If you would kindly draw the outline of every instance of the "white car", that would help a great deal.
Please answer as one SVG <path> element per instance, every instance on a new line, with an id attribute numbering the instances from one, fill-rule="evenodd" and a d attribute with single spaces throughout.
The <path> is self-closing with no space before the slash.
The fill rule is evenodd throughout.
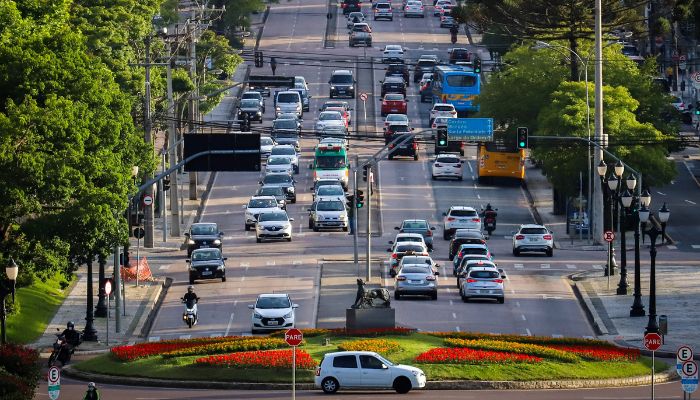
<path id="1" fill-rule="evenodd" d="M 319 145 L 335 145 L 349 149 L 349 144 L 348 140 L 342 137 L 336 137 L 330 136 L 332 137 L 326 137 L 322 138 L 319 142 Z"/>
<path id="2" fill-rule="evenodd" d="M 433 135 L 437 134 L 437 129 L 441 127 L 447 127 L 447 120 L 451 118 L 457 118 L 456 114 L 455 116 L 450 115 L 452 116 L 439 116 L 434 119 L 431 125 L 431 129 L 433 130 Z"/>
<path id="3" fill-rule="evenodd" d="M 382 63 L 404 63 L 404 49 L 399 45 L 386 45 L 383 51 L 382 58 Z"/>
<path id="4" fill-rule="evenodd" d="M 672 96 L 671 103 L 677 110 L 681 112 L 685 111 L 686 107 L 683 101 L 680 97 L 676 96 Z"/>
<path id="5" fill-rule="evenodd" d="M 393 241 L 387 242 L 392 245 L 391 250 L 392 252 L 398 243 L 409 242 L 418 242 L 426 245 L 422 234 L 416 233 L 398 233 Z"/>
<path id="6" fill-rule="evenodd" d="M 443 221 L 443 239 L 449 240 L 456 230 L 457 229 L 481 229 L 481 219 L 478 213 L 473 207 L 461 206 L 451 206 L 447 213 L 443 213 L 444 218 Z"/>
<path id="7" fill-rule="evenodd" d="M 281 211 L 278 202 L 274 196 L 252 196 L 245 208 L 245 231 L 247 231 L 256 224 L 258 216 L 260 213 L 272 211 Z"/>
<path id="8" fill-rule="evenodd" d="M 346 197 L 345 192 L 341 185 L 324 185 L 318 187 L 314 195 L 314 201 L 329 201 L 333 200 L 346 202 Z"/>
<path id="9" fill-rule="evenodd" d="M 529 224 L 525 224 L 520 226 L 519 230 L 513 234 L 513 255 L 518 256 L 523 252 L 545 252 L 548 257 L 552 257 L 554 245 L 553 233 L 543 225 Z"/>
<path id="10" fill-rule="evenodd" d="M 502 305 L 505 300 L 505 281 L 498 269 L 491 267 L 473 267 L 468 272 L 461 286 L 460 293 L 462 301 L 466 303 L 471 299 L 477 298 L 482 299 L 486 298 L 495 299 Z"/>
<path id="11" fill-rule="evenodd" d="M 315 131 L 318 133 L 322 133 L 328 129 L 326 128 L 333 128 L 346 129 L 345 121 L 342 116 L 340 112 L 336 111 L 324 111 L 319 114 L 318 120 L 315 126 Z"/>
<path id="12" fill-rule="evenodd" d="M 276 145 L 271 149 L 270 156 L 286 156 L 290 158 L 292 162 L 294 173 L 299 173 L 298 154 L 294 146 L 290 145 Z"/>
<path id="13" fill-rule="evenodd" d="M 374 389 L 381 388 L 392 389 L 401 394 L 408 393 L 411 389 L 426 387 L 426 376 L 421 369 L 407 365 L 395 364 L 375 352 L 361 351 L 345 351 L 341 352 L 326 353 L 315 371 L 315 386 L 322 389 L 326 393 L 331 394 L 342 388 L 370 388 Z"/>
<path id="14" fill-rule="evenodd" d="M 286 173 L 292 175 L 294 168 L 291 157 L 282 155 L 276 155 L 274 156 L 269 156 L 266 165 L 265 169 L 266 173 Z"/>
<path id="15" fill-rule="evenodd" d="M 404 8 L 404 17 L 407 18 L 413 16 L 423 18 L 425 17 L 424 11 L 424 7 L 421 1 L 408 1 Z"/>
<path id="16" fill-rule="evenodd" d="M 295 325 L 295 310 L 300 305 L 292 303 L 288 294 L 260 294 L 254 304 L 248 306 L 252 311 L 252 326 L 251 333 L 257 333 L 263 331 L 275 330 L 293 328 Z"/>
<path id="17" fill-rule="evenodd" d="M 265 239 L 284 239 L 290 242 L 292 241 L 292 223 L 295 218 L 290 218 L 285 210 L 276 210 L 274 211 L 263 212 L 258 215 L 256 226 L 256 239 L 257 243 L 261 243 Z"/>
<path id="18" fill-rule="evenodd" d="M 432 180 L 436 180 L 438 178 L 455 178 L 459 180 L 463 180 L 463 170 L 462 166 L 463 162 L 460 158 L 458 154 L 448 153 L 442 153 L 435 156 L 432 166 Z"/>
<path id="19" fill-rule="evenodd" d="M 384 125 L 383 129 L 385 130 L 391 125 L 404 125 L 409 126 L 409 120 L 407 115 L 405 114 L 394 114 L 392 113 L 387 115 L 385 118 Z"/>
<path id="20" fill-rule="evenodd" d="M 441 13 L 445 7 L 449 8 L 453 7 L 452 1 L 450 0 L 438 0 L 434 5 L 434 11 L 433 15 L 436 16 L 440 16 Z"/>
<path id="21" fill-rule="evenodd" d="M 260 139 L 260 151 L 261 155 L 263 158 L 267 158 L 270 154 L 271 150 L 276 144 L 274 140 L 270 137 L 265 136 L 261 136 Z"/>
<path id="22" fill-rule="evenodd" d="M 296 76 L 294 77 L 295 81 L 295 88 L 298 88 L 308 90 L 308 86 L 304 76 Z"/>
<path id="23" fill-rule="evenodd" d="M 311 208 L 308 209 L 309 213 L 309 220 L 308 222 L 309 228 L 316 232 L 320 229 L 335 229 L 339 228 L 346 232 L 349 227 L 349 222 L 345 202 L 344 200 L 318 200 L 313 203 Z"/>
<path id="24" fill-rule="evenodd" d="M 352 12 L 348 14 L 347 19 L 347 28 L 349 29 L 353 27 L 354 23 L 361 23 L 365 22 L 365 18 L 364 13 L 355 11 L 357 12 Z M 357 18 L 357 21 L 355 21 L 355 18 Z"/>
<path id="25" fill-rule="evenodd" d="M 454 105 L 446 103 L 435 103 L 432 108 L 430 112 L 430 125 L 432 125 L 434 119 L 439 116 L 452 117 L 457 117 L 457 112 Z"/>

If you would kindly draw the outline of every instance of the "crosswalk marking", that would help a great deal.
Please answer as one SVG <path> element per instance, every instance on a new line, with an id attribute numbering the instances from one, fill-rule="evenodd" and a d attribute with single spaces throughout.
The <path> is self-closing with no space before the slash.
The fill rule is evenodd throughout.
<path id="1" fill-rule="evenodd" d="M 187 334 L 185 335 L 181 335 L 180 334 L 179 339 L 186 340 L 191 338 L 191 335 Z"/>
<path id="2" fill-rule="evenodd" d="M 694 249 L 700 249 L 700 245 L 692 245 L 690 246 Z"/>
<path id="3" fill-rule="evenodd" d="M 169 269 L 171 265 L 163 265 L 159 267 L 159 270 L 167 270 Z"/>
<path id="4" fill-rule="evenodd" d="M 551 267 L 550 264 L 541 264 L 540 268 L 541 267 L 543 269 L 549 269 Z"/>
<path id="5" fill-rule="evenodd" d="M 148 339 L 149 342 L 155 342 L 160 341 L 160 337 L 158 336 L 150 336 Z"/>
<path id="6" fill-rule="evenodd" d="M 677 248 L 677 246 L 673 245 L 667 245 L 667 248 L 671 250 L 676 250 Z"/>
<path id="7" fill-rule="evenodd" d="M 598 270 L 602 270 L 604 269 L 602 265 L 592 265 L 592 268 Z"/>
<path id="8" fill-rule="evenodd" d="M 266 263 L 267 266 L 274 266 L 276 264 L 275 260 L 267 260 Z"/>
<path id="9" fill-rule="evenodd" d="M 294 260 L 293 263 L 293 265 L 299 265 L 303 262 L 300 260 Z"/>
<path id="10" fill-rule="evenodd" d="M 576 265 L 570 264 L 566 264 L 566 268 L 569 269 L 575 269 L 577 268 Z"/>
<path id="11" fill-rule="evenodd" d="M 524 267 L 524 265 L 522 264 L 514 264 L 514 268 L 519 269 L 523 269 Z"/>
<path id="12" fill-rule="evenodd" d="M 250 266 L 251 265 L 247 262 L 242 262 L 241 261 L 240 266 L 246 268 Z"/>

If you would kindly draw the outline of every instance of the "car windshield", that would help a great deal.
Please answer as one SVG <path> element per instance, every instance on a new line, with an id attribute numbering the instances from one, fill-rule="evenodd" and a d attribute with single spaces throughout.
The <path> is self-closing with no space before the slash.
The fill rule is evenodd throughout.
<path id="1" fill-rule="evenodd" d="M 396 133 L 399 132 L 410 132 L 410 128 L 406 125 L 394 125 L 390 126 L 389 130 Z"/>
<path id="2" fill-rule="evenodd" d="M 271 154 L 272 155 L 296 155 L 296 150 L 292 147 L 276 147 L 272 149 Z"/>
<path id="3" fill-rule="evenodd" d="M 322 201 L 317 204 L 317 211 L 343 211 L 345 208 L 343 202 L 339 201 Z"/>
<path id="4" fill-rule="evenodd" d="M 279 309 L 290 308 L 291 306 L 289 299 L 286 297 L 259 297 L 256 303 L 256 308 L 261 309 Z"/>
<path id="5" fill-rule="evenodd" d="M 192 261 L 200 261 L 217 260 L 221 258 L 221 250 L 213 248 L 211 249 L 199 249 L 192 252 Z"/>
<path id="6" fill-rule="evenodd" d="M 498 272 L 499 271 L 489 270 L 479 270 L 477 271 L 470 271 L 470 277 L 472 278 L 483 279 L 490 279 L 499 278 L 500 276 Z"/>
<path id="7" fill-rule="evenodd" d="M 346 108 L 346 104 L 342 102 L 333 102 L 329 101 L 324 104 L 324 110 L 333 107 L 337 107 L 345 109 Z"/>
<path id="8" fill-rule="evenodd" d="M 259 100 L 253 99 L 243 99 L 241 102 L 241 108 L 254 108 L 259 106 Z"/>
<path id="9" fill-rule="evenodd" d="M 409 265 L 402 267 L 402 268 L 400 272 L 402 274 L 432 274 L 430 267 L 428 267 L 417 265 Z"/>
<path id="10" fill-rule="evenodd" d="M 348 19 L 352 19 L 356 17 L 362 19 L 364 19 L 364 14 L 360 12 L 352 12 L 348 15 Z"/>
<path id="11" fill-rule="evenodd" d="M 477 216 L 477 214 L 475 210 L 453 210 L 450 212 L 450 216 L 463 217 L 473 217 Z"/>
<path id="12" fill-rule="evenodd" d="M 284 119 L 286 120 L 274 120 L 273 123 L 273 129 L 283 129 L 296 130 L 298 127 L 297 122 L 293 120 L 289 119 Z"/>
<path id="13" fill-rule="evenodd" d="M 476 85 L 477 79 L 475 76 L 469 75 L 448 75 L 446 78 L 448 85 L 452 87 L 472 87 Z"/>
<path id="14" fill-rule="evenodd" d="M 335 156 L 326 156 L 316 157 L 316 168 L 327 169 L 339 169 L 347 167 L 346 160 L 345 156 L 337 155 Z"/>
<path id="15" fill-rule="evenodd" d="M 386 9 L 390 9 L 391 7 L 392 6 L 388 3 L 378 3 L 375 8 L 380 9 L 384 8 Z"/>
<path id="16" fill-rule="evenodd" d="M 277 207 L 277 203 L 276 200 L 272 199 L 251 199 L 248 204 L 247 208 L 270 208 Z"/>
<path id="17" fill-rule="evenodd" d="M 298 93 L 279 93 L 277 96 L 277 102 L 280 103 L 294 103 L 299 101 L 299 97 Z"/>
<path id="18" fill-rule="evenodd" d="M 370 29 L 368 25 L 366 24 L 354 24 L 353 27 L 353 31 L 356 32 L 370 32 Z"/>
<path id="19" fill-rule="evenodd" d="M 287 214 L 283 212 L 272 212 L 268 213 L 264 213 L 259 215 L 258 220 L 259 222 L 274 221 L 287 221 L 288 219 Z"/>
<path id="20" fill-rule="evenodd" d="M 292 182 L 292 178 L 290 175 L 284 174 L 269 174 L 271 175 L 266 175 L 263 180 L 263 184 L 268 184 L 273 183 L 271 184 L 284 183 L 288 183 Z"/>
<path id="21" fill-rule="evenodd" d="M 435 105 L 433 109 L 435 111 L 453 111 L 454 109 L 454 107 L 450 105 Z"/>
<path id="22" fill-rule="evenodd" d="M 279 187 L 263 187 L 256 193 L 259 195 L 280 196 L 284 196 L 284 189 Z"/>
<path id="23" fill-rule="evenodd" d="M 443 156 L 439 157 L 438 157 L 436 161 L 442 163 L 460 163 L 460 159 L 456 157 L 452 157 Z"/>
<path id="24" fill-rule="evenodd" d="M 286 157 L 276 157 L 268 159 L 268 165 L 282 165 L 291 164 L 291 159 Z"/>
<path id="25" fill-rule="evenodd" d="M 256 92 L 247 92 L 242 95 L 242 99 L 255 99 L 259 101 L 262 97 L 260 93 Z"/>
<path id="26" fill-rule="evenodd" d="M 386 121 L 391 122 L 404 122 L 408 120 L 407 116 L 406 116 L 402 114 L 390 114 L 386 117 Z"/>
<path id="27" fill-rule="evenodd" d="M 199 224 L 197 225 L 192 225 L 191 230 L 191 234 L 194 235 L 213 235 L 217 233 L 217 225 L 215 224 Z"/>
<path id="28" fill-rule="evenodd" d="M 427 223 L 423 221 L 407 221 L 403 223 L 403 229 L 416 229 L 427 230 L 428 228 Z"/>
<path id="29" fill-rule="evenodd" d="M 480 267 L 491 267 L 496 268 L 495 264 L 492 263 L 486 260 L 469 260 L 464 264 L 469 267 L 467 268 Z"/>
<path id="30" fill-rule="evenodd" d="M 396 238 L 396 242 L 422 242 L 423 240 L 422 236 L 421 235 L 418 235 L 414 236 L 399 236 Z"/>
<path id="31" fill-rule="evenodd" d="M 546 229 L 544 228 L 522 228 L 520 232 L 522 234 L 544 234 L 548 233 Z"/>
<path id="32" fill-rule="evenodd" d="M 403 101 L 404 99 L 403 95 L 399 94 L 386 94 L 385 96 L 385 100 L 388 101 Z"/>
<path id="33" fill-rule="evenodd" d="M 423 264 L 432 265 L 432 261 L 429 257 L 421 256 L 405 256 L 402 261 L 403 264 Z"/>
<path id="34" fill-rule="evenodd" d="M 410 244 L 404 244 L 397 246 L 396 252 L 406 252 L 410 251 L 419 252 L 423 252 L 424 248 L 420 245 Z"/>
<path id="35" fill-rule="evenodd" d="M 342 120 L 342 117 L 339 112 L 322 112 L 319 116 L 319 120 L 321 121 L 332 120 Z"/>
<path id="36" fill-rule="evenodd" d="M 263 146 L 273 145 L 274 143 L 274 141 L 270 138 L 266 138 L 264 137 L 260 139 L 260 144 Z"/>
<path id="37" fill-rule="evenodd" d="M 341 186 L 329 185 L 325 185 L 327 186 L 321 186 L 318 190 L 317 194 L 320 196 L 340 195 L 344 195 L 344 192 Z"/>
<path id="38" fill-rule="evenodd" d="M 486 255 L 488 252 L 488 250 L 484 248 L 464 248 L 460 250 L 460 254 L 465 255 L 469 254 L 476 255 Z"/>
<path id="39" fill-rule="evenodd" d="M 331 81 L 332 84 L 349 84 L 353 83 L 353 80 L 352 75 L 348 74 L 336 74 L 332 76 Z"/>

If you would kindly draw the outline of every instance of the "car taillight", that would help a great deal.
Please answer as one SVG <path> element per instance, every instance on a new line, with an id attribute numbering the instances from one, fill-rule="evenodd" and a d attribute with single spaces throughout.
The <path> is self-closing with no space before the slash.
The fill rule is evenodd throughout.
<path id="1" fill-rule="evenodd" d="M 437 167 L 441 167 L 441 164 L 435 163 L 434 166 Z"/>
<path id="2" fill-rule="evenodd" d="M 480 222 L 480 218 L 472 218 L 472 222 Z"/>
<path id="3" fill-rule="evenodd" d="M 426 280 L 429 281 L 434 281 L 436 280 L 434 276 L 430 275 L 428 276 L 426 276 Z"/>
<path id="4" fill-rule="evenodd" d="M 396 280 L 399 281 L 405 281 L 406 279 L 406 277 L 401 275 L 400 275 L 396 277 Z"/>
<path id="5" fill-rule="evenodd" d="M 344 3 L 342 3 L 341 6 L 341 8 L 346 8 L 346 4 Z"/>
<path id="6" fill-rule="evenodd" d="M 424 9 L 423 5 L 422 7 L 421 5 L 420 10 L 423 11 Z"/>
<path id="7" fill-rule="evenodd" d="M 431 235 L 433 235 L 431 230 L 427 230 L 425 235 L 431 237 L 433 236 Z"/>
<path id="8" fill-rule="evenodd" d="M 478 281 L 475 279 L 470 278 L 465 281 L 468 283 L 474 283 Z"/>
<path id="9" fill-rule="evenodd" d="M 391 149 L 395 147 L 395 144 L 393 143 L 391 143 L 389 147 Z"/>
<path id="10" fill-rule="evenodd" d="M 413 142 L 412 147 L 417 150 L 418 148 L 418 144 L 417 142 Z"/>
<path id="11" fill-rule="evenodd" d="M 503 279 L 495 279 L 493 280 L 492 281 L 492 282 L 499 283 L 499 284 L 503 283 Z"/>
<path id="12" fill-rule="evenodd" d="M 452 115 L 456 115 L 458 113 L 455 111 L 450 111 L 451 116 Z"/>
<path id="13" fill-rule="evenodd" d="M 315 374 L 316 376 L 320 376 L 321 371 L 320 367 L 317 367 L 316 370 Z"/>
<path id="14" fill-rule="evenodd" d="M 515 238 L 517 240 L 522 240 L 524 239 L 524 235 L 516 235 Z"/>
<path id="15" fill-rule="evenodd" d="M 447 220 L 448 221 L 450 222 L 456 220 L 456 218 L 452 217 L 448 217 Z"/>
<path id="16" fill-rule="evenodd" d="M 548 235 L 544 235 L 543 238 L 545 240 L 550 240 L 552 239 L 552 235 L 546 234 Z"/>
<path id="17" fill-rule="evenodd" d="M 391 258 L 396 259 L 398 258 L 397 254 L 395 253 L 393 253 L 391 257 Z"/>

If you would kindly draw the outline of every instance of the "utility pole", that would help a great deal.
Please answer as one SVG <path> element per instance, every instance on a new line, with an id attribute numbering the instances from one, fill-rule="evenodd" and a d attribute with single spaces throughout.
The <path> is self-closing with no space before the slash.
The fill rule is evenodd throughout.
<path id="1" fill-rule="evenodd" d="M 368 165 L 367 184 L 367 226 L 367 237 L 366 260 L 366 282 L 370 283 L 371 277 L 371 213 L 372 195 L 371 193 L 372 177 L 371 178 L 372 173 L 371 164 Z"/>
<path id="2" fill-rule="evenodd" d="M 172 76 L 172 71 L 170 59 L 166 68 L 167 87 L 168 109 L 169 124 L 168 125 L 168 140 L 169 164 L 174 166 L 177 162 L 177 139 L 175 113 L 175 104 L 173 95 Z M 174 173 L 170 175 L 170 193 L 171 221 L 170 225 L 172 237 L 180 237 L 179 204 L 178 202 L 179 194 L 178 173 Z"/>
<path id="3" fill-rule="evenodd" d="M 144 140 L 149 145 L 153 146 L 152 132 L 151 109 L 150 65 L 150 51 L 152 35 L 149 33 L 145 40 L 145 89 L 144 134 Z M 154 215 L 153 204 L 144 207 L 144 248 L 154 248 Z M 146 190 L 145 195 L 149 195 L 153 199 L 153 189 L 151 187 Z M 149 172 L 144 179 L 149 180 L 152 176 Z"/>
<path id="4" fill-rule="evenodd" d="M 190 9 L 190 19 L 187 24 L 187 36 L 189 43 L 189 54 L 188 54 L 190 70 L 190 77 L 195 84 L 195 87 L 189 98 L 188 109 L 189 131 L 190 135 L 196 133 L 196 128 L 197 112 L 196 108 L 198 104 L 198 90 L 196 64 L 196 42 L 195 37 L 197 29 L 195 18 L 195 8 Z M 197 171 L 188 172 L 189 178 L 189 200 L 197 200 Z"/>
<path id="5" fill-rule="evenodd" d="M 597 143 L 601 143 L 603 138 L 603 79 L 602 70 L 603 66 L 602 61 L 603 56 L 602 49 L 602 11 L 601 0 L 595 0 L 595 76 L 594 80 L 595 86 L 594 126 L 595 132 L 594 136 Z M 594 240 L 599 242 L 602 240 L 603 228 L 603 217 L 604 213 L 603 206 L 602 189 L 600 179 L 593 179 L 594 188 L 591 201 L 593 205 L 591 209 L 593 213 L 590 220 L 593 226 Z M 597 147 L 594 150 L 594 167 L 597 167 L 603 158 L 603 151 Z"/>

